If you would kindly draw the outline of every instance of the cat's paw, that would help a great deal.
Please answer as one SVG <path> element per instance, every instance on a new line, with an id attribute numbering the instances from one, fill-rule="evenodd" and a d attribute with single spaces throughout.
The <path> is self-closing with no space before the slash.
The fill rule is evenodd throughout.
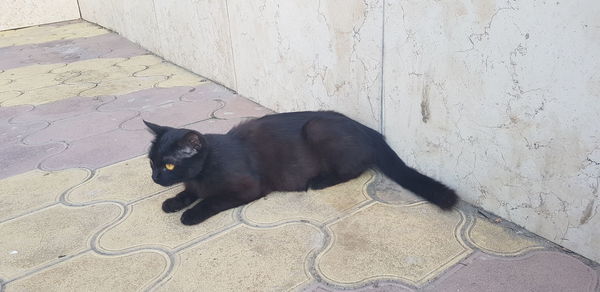
<path id="1" fill-rule="evenodd" d="M 187 210 L 182 214 L 181 219 L 180 219 L 182 224 L 187 225 L 194 225 L 199 223 L 207 219 L 202 216 L 199 216 L 191 210 Z"/>
<path id="2" fill-rule="evenodd" d="M 162 205 L 162 210 L 167 213 L 171 213 L 179 211 L 186 207 L 186 205 L 177 198 L 176 197 L 174 198 L 170 198 L 164 201 Z"/>

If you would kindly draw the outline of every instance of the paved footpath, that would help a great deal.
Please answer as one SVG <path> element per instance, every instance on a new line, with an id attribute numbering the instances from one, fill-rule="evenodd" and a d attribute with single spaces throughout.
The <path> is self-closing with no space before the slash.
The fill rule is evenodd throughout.
<path id="1" fill-rule="evenodd" d="M 146 290 L 175 291 L 435 291 L 599 291 L 599 268 L 597 264 L 562 249 L 501 219 L 477 210 L 465 204 L 450 212 L 442 212 L 408 193 L 374 172 L 368 172 L 353 181 L 323 190 L 304 193 L 277 193 L 245 206 L 224 212 L 199 225 L 188 227 L 179 223 L 180 213 L 166 214 L 160 210 L 161 201 L 179 192 L 180 187 L 164 188 L 152 183 L 146 153 L 151 137 L 142 124 L 142 119 L 177 127 L 185 127 L 211 133 L 223 133 L 245 119 L 267 115 L 271 111 L 154 55 L 121 37 L 102 28 L 82 20 L 0 32 L 0 291 L 123 291 Z"/>

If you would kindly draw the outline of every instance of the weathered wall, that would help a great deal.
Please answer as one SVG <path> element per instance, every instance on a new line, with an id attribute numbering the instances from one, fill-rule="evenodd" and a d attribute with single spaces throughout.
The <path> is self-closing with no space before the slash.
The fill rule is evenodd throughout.
<path id="1" fill-rule="evenodd" d="M 0 0 L 0 31 L 4 30 L 17 28 L 49 23 L 76 19 L 80 18 L 77 0 Z"/>
<path id="2" fill-rule="evenodd" d="M 110 28 L 177 63 L 278 111 L 314 109 L 336 109 L 384 132 L 393 146 L 408 163 L 456 188 L 463 198 L 524 226 L 530 230 L 593 259 L 600 261 L 600 224 L 598 190 L 600 179 L 600 127 L 595 120 L 600 108 L 600 21 L 600 3 L 592 0 L 577 0 L 566 2 L 512 1 L 491 1 L 321 0 L 288 0 L 284 1 L 232 0 L 225 1 L 189 0 L 175 4 L 165 0 L 104 1 L 80 0 L 83 18 Z"/>

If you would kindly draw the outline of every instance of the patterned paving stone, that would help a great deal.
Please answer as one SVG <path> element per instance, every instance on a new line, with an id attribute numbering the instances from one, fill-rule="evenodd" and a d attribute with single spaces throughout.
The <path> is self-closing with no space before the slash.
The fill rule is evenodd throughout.
<path id="1" fill-rule="evenodd" d="M 179 260 L 173 272 L 172 279 L 157 289 L 160 291 L 188 291 L 192 286 L 194 291 L 286 291 L 298 286 L 310 279 L 304 270 L 304 262 L 308 254 L 320 245 L 322 237 L 318 230 L 311 226 L 304 224 L 290 224 L 269 229 L 256 229 L 244 226 L 240 226 L 222 235 L 183 251 L 179 255 Z"/>
<path id="2" fill-rule="evenodd" d="M 106 133 L 81 139 L 71 143 L 65 151 L 59 154 L 44 160 L 41 164 L 42 169 L 49 170 L 57 170 L 78 167 L 83 167 L 91 169 L 95 169 L 138 156 L 147 153 L 148 148 L 153 135 L 146 130 L 136 131 L 128 131 L 119 129 Z"/>
<path id="3" fill-rule="evenodd" d="M 415 284 L 420 284 L 435 276 L 470 253 L 469 249 L 456 237 L 455 232 L 463 220 L 458 211 L 444 212 L 429 204 L 420 204 L 412 206 L 393 206 L 377 203 L 360 210 L 354 214 L 330 225 L 333 237 L 329 246 L 317 259 L 317 268 L 323 276 L 331 281 L 346 284 L 357 283 L 372 278 L 396 278 Z"/>
<path id="4" fill-rule="evenodd" d="M 496 291 L 537 291 L 541 292 L 552 291 L 597 291 L 598 273 L 570 255 L 554 252 L 543 251 L 541 252 L 534 252 L 518 258 L 502 258 L 481 254 L 477 254 L 463 261 L 463 265 L 458 265 L 454 267 L 439 279 L 424 289 L 426 291 L 459 291 L 463 292 Z"/>
<path id="5" fill-rule="evenodd" d="M 104 200 L 113 200 L 127 202 L 146 197 L 161 191 L 165 190 L 165 188 L 154 183 L 151 178 L 151 168 L 146 156 L 140 157 L 114 164 L 97 170 L 93 177 L 84 184 L 72 190 L 67 196 L 68 201 L 77 203 Z"/>
<path id="6" fill-rule="evenodd" d="M 262 199 L 256 201 L 248 205 L 244 210 L 244 215 L 246 219 L 253 223 L 260 224 L 271 224 L 295 220 L 308 220 L 320 222 L 322 223 L 328 219 L 335 218 L 343 214 L 348 210 L 364 201 L 368 200 L 366 193 L 366 185 L 372 178 L 374 173 L 370 171 L 365 173 L 360 177 L 348 182 L 318 191 L 310 190 L 307 192 L 299 192 L 273 193 Z"/>
<path id="7" fill-rule="evenodd" d="M 118 95 L 114 101 L 103 105 L 98 108 L 98 110 L 103 111 L 132 110 L 139 111 L 169 103 L 178 101 L 180 97 L 184 95 L 194 88 L 190 87 L 174 87 L 170 88 L 154 88 L 142 90 L 123 95 Z"/>
<path id="8" fill-rule="evenodd" d="M 403 286 L 399 284 L 391 284 L 385 283 L 387 284 L 375 284 L 364 287 L 353 289 L 342 289 L 332 288 L 327 286 L 323 284 L 314 284 L 300 290 L 302 291 L 307 292 L 340 292 L 344 291 L 361 292 L 403 292 L 416 291 L 416 290 Z"/>
<path id="9" fill-rule="evenodd" d="M 0 206 L 0 221 L 4 220 L 23 213 L 27 211 L 47 206 L 57 201 L 61 194 L 69 188 L 74 186 L 84 181 L 89 175 L 88 171 L 81 169 L 71 169 L 67 170 L 54 172 L 47 172 L 35 170 L 15 176 L 0 180 L 0 190 L 1 188 L 0 199 L 2 203 Z"/>
<path id="10" fill-rule="evenodd" d="M 18 115 L 22 115 L 34 109 L 34 107 L 29 105 L 20 105 L 22 106 L 6 107 L 0 107 L 0 123 L 5 124 L 12 120 L 12 119 Z"/>
<path id="11" fill-rule="evenodd" d="M 19 144 L 2 144 L 0 147 L 0 168 L 0 179 L 32 170 L 37 168 L 38 164 L 48 157 L 64 151 L 66 147 L 63 143 L 55 143 L 44 145 L 34 146 L 30 146 Z"/>
<path id="12" fill-rule="evenodd" d="M 392 204 L 402 204 L 404 205 L 419 202 L 424 200 L 401 187 L 390 179 L 381 174 L 378 174 L 375 183 L 373 183 L 373 196 L 380 201 Z"/>
<path id="13" fill-rule="evenodd" d="M 6 292 L 15 291 L 128 291 L 145 290 L 163 271 L 167 265 L 167 261 L 163 255 L 153 252 L 141 252 L 120 256 L 102 256 L 89 252 L 51 267 L 45 270 L 24 278 L 15 281 L 7 284 Z"/>
<path id="14" fill-rule="evenodd" d="M 117 205 L 111 204 L 100 204 L 90 206 L 74 208 L 59 205 L 50 207 L 41 211 L 0 224 L 0 234 L 7 235 L 0 238 L 0 257 L 0 276 L 6 278 L 13 277 L 40 265 L 55 260 L 60 256 L 74 254 L 87 248 L 87 239 L 101 227 L 118 217 L 122 210 Z"/>
<path id="15" fill-rule="evenodd" d="M 516 254 L 533 249 L 543 247 L 534 240 L 518 234 L 514 231 L 495 223 L 494 223 L 482 218 L 478 218 L 471 229 L 467 233 L 467 238 L 478 247 L 485 251 L 500 254 Z"/>
<path id="16" fill-rule="evenodd" d="M 61 100 L 75 96 L 86 96 L 90 97 L 106 95 L 122 95 L 136 91 L 155 87 L 196 86 L 204 82 L 203 78 L 188 72 L 153 55 L 142 55 L 129 58 L 112 58 L 84 60 L 67 64 L 35 65 L 10 69 L 0 73 L 0 81 L 11 80 L 0 84 L 0 98 L 3 106 L 10 106 L 24 104 L 36 105 Z M 23 94 L 17 96 L 13 96 L 18 92 Z"/>
<path id="17" fill-rule="evenodd" d="M 117 129 L 120 124 L 137 115 L 137 113 L 132 111 L 106 112 L 100 112 L 94 111 L 84 115 L 80 115 L 75 117 L 57 121 L 52 124 L 43 130 L 24 138 L 23 142 L 30 145 L 36 145 L 62 141 L 69 142 L 111 131 Z"/>
<path id="18" fill-rule="evenodd" d="M 95 36 L 109 33 L 109 31 L 91 23 L 83 21 L 76 21 L 59 25 L 49 26 L 48 25 L 36 26 L 13 30 L 0 31 L 0 47 L 16 46 L 30 44 L 43 43 L 58 40 L 62 40 Z"/>
<path id="19" fill-rule="evenodd" d="M 217 101 L 209 100 L 193 102 L 176 102 L 164 104 L 153 107 L 149 107 L 141 111 L 139 116 L 126 122 L 122 125 L 122 129 L 133 130 L 147 129 L 142 120 L 149 121 L 156 124 L 164 125 L 174 127 L 180 127 L 187 124 L 209 119 L 212 113 L 219 107 L 219 103 Z"/>
<path id="20" fill-rule="evenodd" d="M 238 95 L 235 95 L 230 97 L 222 99 L 225 101 L 225 106 L 216 111 L 214 114 L 217 118 L 227 119 L 249 117 L 261 117 L 265 115 L 274 113 L 274 112 L 258 104 L 243 97 Z"/>
<path id="21" fill-rule="evenodd" d="M 14 123 L 26 123 L 42 121 L 52 122 L 94 112 L 97 107 L 110 102 L 116 98 L 112 96 L 99 96 L 94 98 L 86 97 L 75 97 L 51 103 L 44 104 L 36 106 L 30 111 L 18 114 L 10 121 Z M 12 109 L 16 107 L 8 107 Z"/>
<path id="22" fill-rule="evenodd" d="M 235 95 L 235 93 L 228 89 L 220 85 L 210 82 L 206 82 L 201 85 L 194 88 L 194 90 L 182 96 L 181 99 L 183 101 L 195 101 L 207 99 L 226 99 L 231 97 Z"/>
<path id="23" fill-rule="evenodd" d="M 98 58 L 122 58 L 148 54 L 146 50 L 118 35 L 110 33 L 89 37 L 55 41 L 0 48 L 0 55 L 4 57 L 0 59 L 0 70 L 4 70 L 19 67 L 38 64 L 69 63 L 84 60 Z"/>
<path id="24" fill-rule="evenodd" d="M 37 132 L 47 127 L 49 123 L 43 122 L 32 123 L 26 124 L 10 124 L 6 122 L 0 124 L 0 141 L 5 145 L 19 142 L 24 138 L 29 135 Z"/>
<path id="25" fill-rule="evenodd" d="M 201 224 L 190 226 L 186 226 L 180 223 L 181 212 L 171 213 L 167 214 L 161 210 L 162 202 L 167 199 L 177 194 L 183 188 L 175 188 L 177 189 L 167 191 L 160 195 L 134 203 L 131 207 L 132 211 L 130 215 L 121 223 L 102 234 L 98 241 L 101 248 L 109 250 L 121 250 L 133 247 L 147 245 L 154 246 L 158 245 L 169 248 L 175 248 L 194 239 L 200 238 L 224 229 L 236 223 L 233 214 L 233 210 L 222 212 L 210 218 Z"/>
<path id="26" fill-rule="evenodd" d="M 17 98 L 22 95 L 23 95 L 23 92 L 17 91 L 6 91 L 4 92 L 0 92 L 0 107 L 5 107 L 4 103 L 9 100 Z M 0 80 L 0 87 L 3 86 L 2 82 L 6 83 L 3 85 L 10 83 L 10 80 L 3 80 L 5 81 Z"/>

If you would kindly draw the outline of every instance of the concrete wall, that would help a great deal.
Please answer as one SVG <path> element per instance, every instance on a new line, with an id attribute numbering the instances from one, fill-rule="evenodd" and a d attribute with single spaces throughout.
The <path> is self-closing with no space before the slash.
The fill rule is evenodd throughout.
<path id="1" fill-rule="evenodd" d="M 566 2 L 504 1 L 309 0 L 262 1 L 256 0 L 185 0 L 176 4 L 166 0 L 79 0 L 83 18 L 110 28 L 179 64 L 223 84 L 264 105 L 279 111 L 315 109 L 336 109 L 384 132 L 395 149 L 408 163 L 456 188 L 464 199 L 526 227 L 530 230 L 595 260 L 600 260 L 600 204 L 598 188 L 600 181 L 600 123 L 596 122 L 600 104 L 600 1 L 576 0 Z"/>
<path id="2" fill-rule="evenodd" d="M 0 31 L 5 30 L 42 24 L 76 19 L 80 18 L 77 0 L 0 0 Z"/>

